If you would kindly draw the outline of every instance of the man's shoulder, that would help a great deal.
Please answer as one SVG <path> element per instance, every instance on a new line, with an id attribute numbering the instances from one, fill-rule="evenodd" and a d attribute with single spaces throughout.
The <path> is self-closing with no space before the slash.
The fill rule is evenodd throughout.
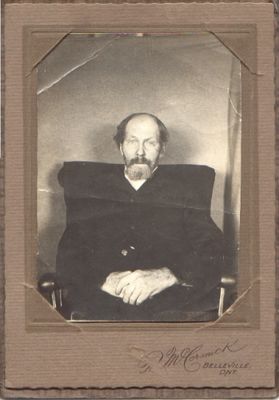
<path id="1" fill-rule="evenodd" d="M 154 177 L 153 191 L 156 192 L 161 193 L 165 203 L 176 204 L 177 206 L 188 207 L 210 208 L 210 205 L 215 176 L 215 172 L 214 169 L 203 165 L 181 164 L 174 164 L 172 165 L 161 165 L 158 169 L 158 173 Z"/>
<path id="2" fill-rule="evenodd" d="M 62 186 L 69 180 L 77 180 L 81 182 L 88 179 L 92 180 L 92 179 L 96 180 L 106 178 L 114 179 L 120 175 L 118 174 L 123 174 L 123 164 L 103 163 L 99 162 L 79 161 L 72 161 L 70 162 L 64 162 L 63 166 L 59 172 L 58 177 L 59 181 Z M 161 179 L 168 179 L 172 181 L 180 181 L 186 182 L 192 180 L 214 179 L 215 175 L 214 169 L 208 166 L 203 165 L 185 164 L 163 164 L 158 167 L 158 174 Z"/>
<path id="3" fill-rule="evenodd" d="M 214 179 L 215 175 L 214 169 L 210 167 L 205 165 L 191 164 L 162 164 L 159 168 L 161 176 L 171 180 L 178 181 L 187 182 L 198 179 L 198 180 L 203 179 Z"/>
<path id="4" fill-rule="evenodd" d="M 215 175 L 215 170 L 207 166 L 199 165 L 179 164 L 167 165 L 160 165 L 147 185 L 144 189 L 137 192 L 137 201 L 142 202 L 154 203 L 153 202 L 182 207 L 195 205 L 208 208 L 210 204 Z M 120 200 L 124 200 L 130 196 L 129 186 L 124 176 L 124 168 L 123 164 L 117 164 L 75 161 L 76 162 L 65 162 L 58 175 L 59 182 L 64 188 L 65 194 L 73 198 L 85 197 L 96 198 Z"/>
<path id="5" fill-rule="evenodd" d="M 89 179 L 90 180 L 94 179 L 94 180 L 103 178 L 105 176 L 107 177 L 118 175 L 120 170 L 123 169 L 123 165 L 119 164 L 103 163 L 99 162 L 83 161 L 66 161 L 63 165 L 58 174 L 58 178 L 59 182 L 64 187 L 69 181 L 73 181 L 77 180 L 81 183 Z"/>

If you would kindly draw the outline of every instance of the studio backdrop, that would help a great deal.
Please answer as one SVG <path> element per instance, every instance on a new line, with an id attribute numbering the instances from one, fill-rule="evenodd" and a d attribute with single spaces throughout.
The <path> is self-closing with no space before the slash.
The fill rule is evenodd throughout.
<path id="1" fill-rule="evenodd" d="M 216 175 L 212 201 L 211 214 L 214 221 L 224 232 L 233 253 L 237 251 L 238 243 L 240 204 L 241 99 L 241 68 L 239 60 L 211 33 L 189 33 L 178 35 L 146 35 L 140 34 L 69 34 L 38 66 L 38 89 L 37 93 L 38 115 L 38 175 L 37 206 L 38 228 L 38 275 L 55 270 L 55 260 L 58 242 L 65 228 L 65 207 L 62 190 L 57 179 L 57 174 L 65 161 L 95 161 L 111 163 L 122 163 L 122 158 L 112 138 L 120 121 L 130 114 L 140 112 L 152 113 L 162 120 L 170 132 L 170 138 L 165 155 L 161 162 L 167 164 L 194 164 L 207 165 L 215 169 Z"/>

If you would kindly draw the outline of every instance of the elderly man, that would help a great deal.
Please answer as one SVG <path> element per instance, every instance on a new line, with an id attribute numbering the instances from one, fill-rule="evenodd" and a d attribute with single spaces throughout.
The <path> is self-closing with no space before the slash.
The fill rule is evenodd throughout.
<path id="1" fill-rule="evenodd" d="M 57 258 L 57 276 L 65 294 L 65 315 L 73 319 L 92 320 L 153 320 L 157 321 L 188 320 L 209 320 L 215 318 L 219 294 L 218 290 L 223 266 L 223 236 L 210 217 L 210 210 L 200 204 L 205 181 L 214 179 L 214 171 L 206 167 L 197 166 L 159 165 L 160 158 L 164 155 L 168 138 L 168 131 L 162 122 L 152 114 L 138 113 L 129 116 L 120 123 L 114 138 L 124 159 L 124 165 L 89 163 L 66 163 L 59 175 L 60 182 L 64 186 L 68 218 L 67 227 L 59 244 Z"/>

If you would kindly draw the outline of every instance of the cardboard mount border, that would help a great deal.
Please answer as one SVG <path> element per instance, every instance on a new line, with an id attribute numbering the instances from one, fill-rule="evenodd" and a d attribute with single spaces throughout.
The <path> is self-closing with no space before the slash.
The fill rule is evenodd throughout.
<path id="1" fill-rule="evenodd" d="M 79 390 L 79 393 L 75 393 L 76 397 L 111 398 L 111 397 L 120 398 L 141 397 L 160 398 L 230 398 L 239 397 L 247 398 L 251 397 L 256 398 L 261 398 L 270 395 L 270 389 L 256 389 L 220 388 L 216 389 L 210 388 L 203 388 L 199 389 L 191 388 L 164 389 L 148 388 L 139 389 L 133 388 L 125 389 L 121 388 L 113 389 L 87 389 Z M 276 27 L 275 31 L 276 79 L 276 101 L 275 105 L 276 115 L 276 220 L 276 264 L 277 268 L 276 272 L 277 276 L 276 281 L 276 331 L 277 335 L 276 374 L 276 383 L 277 393 L 279 393 L 279 342 L 278 338 L 279 330 L 279 273 L 278 269 L 279 263 L 279 19 L 277 14 L 275 20 Z M 5 350 L 4 343 L 4 255 L 4 213 L 5 215 L 4 202 L 5 190 L 4 183 L 5 151 L 4 118 L 1 119 L 2 134 L 1 138 L 2 144 L 1 149 L 0 172 L 0 216 L 2 217 L 0 225 L 0 292 L 1 296 L 0 301 L 0 333 L 1 337 L 0 346 L 0 394 L 8 395 L 8 391 L 3 391 L 4 373 L 5 368 L 4 363 L 4 354 Z M 77 389 L 67 389 L 31 390 L 26 388 L 24 395 L 20 393 L 20 397 L 38 397 L 42 398 L 51 397 L 73 397 L 73 392 Z M 84 1 L 79 0 L 65 1 L 62 0 L 58 3 L 107 3 L 105 0 L 96 2 L 84 0 Z M 2 46 L 2 82 L 3 84 L 5 74 L 4 67 L 4 46 Z M 4 3 L 31 3 L 37 1 L 15 1 L 9 0 L 2 3 L 2 10 L 4 7 Z M 4 110 L 5 88 L 2 84 L 1 92 L 3 101 L 1 107 L 4 116 Z M 152 3 L 147 1 L 135 1 L 131 0 L 124 3 Z M 8 396 L 17 397 L 17 391 L 13 390 Z M 52 0 L 41 0 L 40 3 L 52 3 Z M 122 3 L 124 2 L 115 0 L 109 3 Z M 154 1 L 153 3 L 165 3 L 165 1 Z M 3 29 L 4 23 L 2 23 L 2 42 L 3 40 Z M 260 0 L 255 0 L 254 3 L 259 2 L 265 2 Z M 176 1 L 171 0 L 167 3 L 175 3 Z M 230 3 L 232 1 L 226 0 L 222 2 Z M 212 3 L 218 3 L 218 1 L 209 1 Z M 2 22 L 4 19 L 4 12 L 2 15 Z M 251 2 L 248 0 L 244 0 L 243 2 Z M 277 4 L 274 0 L 276 9 Z M 202 0 L 197 2 L 202 3 Z M 186 1 L 183 3 L 190 3 Z"/>

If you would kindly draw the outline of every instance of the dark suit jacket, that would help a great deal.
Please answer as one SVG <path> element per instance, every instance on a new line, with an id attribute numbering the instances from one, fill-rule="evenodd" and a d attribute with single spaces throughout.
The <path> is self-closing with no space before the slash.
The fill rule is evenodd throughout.
<path id="1" fill-rule="evenodd" d="M 123 165 L 82 162 L 65 163 L 59 174 L 59 180 L 64 189 L 67 212 L 67 226 L 58 246 L 57 261 L 57 272 L 58 280 L 65 292 L 65 316 L 69 318 L 70 314 L 78 319 L 96 319 L 137 320 L 212 319 L 211 313 L 216 312 L 219 293 L 217 289 L 219 284 L 223 266 L 223 236 L 210 217 L 210 203 L 215 173 L 213 169 L 203 166 L 181 165 L 160 165 L 152 178 L 146 181 L 137 192 L 124 177 Z M 111 272 L 140 269 L 152 269 L 168 267 L 181 283 L 165 290 L 138 306 L 126 304 L 120 299 L 103 292 L 100 287 Z"/>

